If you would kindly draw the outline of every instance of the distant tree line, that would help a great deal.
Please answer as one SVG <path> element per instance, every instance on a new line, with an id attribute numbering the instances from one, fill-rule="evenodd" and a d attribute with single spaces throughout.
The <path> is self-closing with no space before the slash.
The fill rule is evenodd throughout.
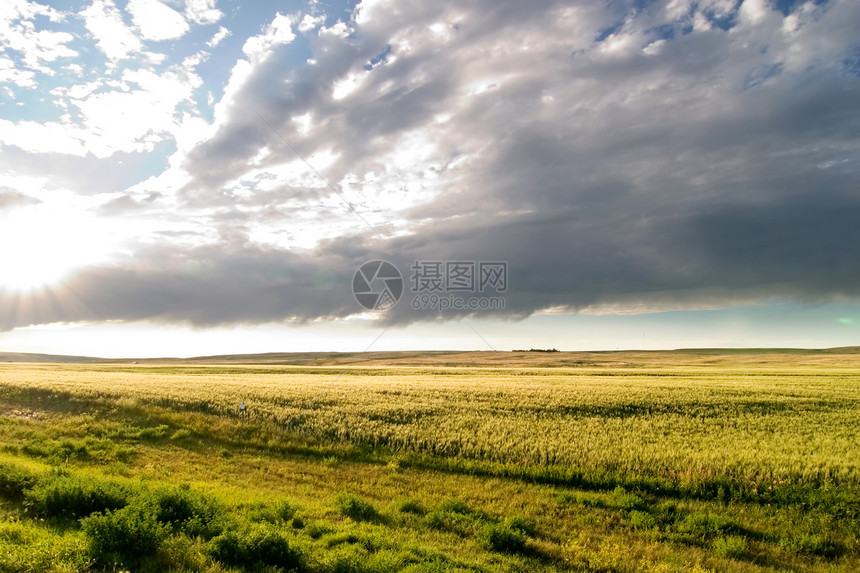
<path id="1" fill-rule="evenodd" d="M 559 352 L 559 350 L 555 348 L 547 349 L 532 348 L 528 350 L 522 349 L 517 349 L 511 351 L 513 352 Z"/>

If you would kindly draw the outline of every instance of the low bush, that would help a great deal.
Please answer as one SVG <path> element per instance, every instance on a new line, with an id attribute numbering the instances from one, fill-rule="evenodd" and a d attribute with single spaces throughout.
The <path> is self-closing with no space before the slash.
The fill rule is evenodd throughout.
<path id="1" fill-rule="evenodd" d="M 633 510 L 640 510 L 646 508 L 643 499 L 637 495 L 627 491 L 624 487 L 618 486 L 612 492 L 611 497 L 613 504 L 620 509 Z"/>
<path id="2" fill-rule="evenodd" d="M 186 484 L 173 488 L 157 490 L 140 498 L 139 503 L 152 505 L 158 522 L 167 525 L 174 531 L 184 533 L 192 537 L 201 537 L 208 540 L 222 532 L 225 528 L 227 519 L 225 510 L 216 500 L 201 493 L 191 490 Z"/>
<path id="3" fill-rule="evenodd" d="M 25 492 L 26 504 L 38 515 L 45 517 L 78 519 L 96 513 L 123 508 L 128 504 L 130 494 L 127 488 L 113 482 L 104 482 L 85 477 L 75 476 L 60 472 L 44 476 L 30 489 Z"/>
<path id="4" fill-rule="evenodd" d="M 343 515 L 357 521 L 376 521 L 381 517 L 372 504 L 354 495 L 345 493 L 342 493 L 335 497 L 334 504 L 338 511 Z"/>
<path id="5" fill-rule="evenodd" d="M 261 504 L 251 507 L 249 511 L 249 517 L 252 522 L 265 522 L 273 524 L 280 524 L 292 520 L 296 513 L 296 508 L 285 501 L 281 501 L 273 505 Z"/>
<path id="6" fill-rule="evenodd" d="M 731 532 L 737 529 L 736 525 L 729 519 L 719 515 L 713 514 L 691 513 L 686 515 L 676 523 L 676 528 L 678 532 L 696 537 L 704 538 Z"/>
<path id="7" fill-rule="evenodd" d="M 501 523 L 494 523 L 485 525 L 481 530 L 478 536 L 478 541 L 484 548 L 492 551 L 510 553 L 517 553 L 522 552 L 525 548 L 526 536 L 524 532 L 519 529 L 513 527 L 506 521 Z"/>
<path id="8" fill-rule="evenodd" d="M 170 532 L 169 526 L 158 521 L 154 507 L 140 504 L 88 517 L 81 521 L 83 530 L 89 541 L 91 554 L 98 563 L 105 564 L 120 562 L 126 565 L 135 565 L 155 554 Z"/>
<path id="9" fill-rule="evenodd" d="M 256 570 L 266 567 L 279 567 L 295 571 L 301 571 L 306 568 L 305 560 L 301 552 L 291 546 L 289 540 L 276 530 L 268 527 L 259 527 L 242 533 L 231 531 L 226 532 L 212 539 L 208 546 L 208 553 L 214 560 L 231 567 L 243 567 Z"/>
<path id="10" fill-rule="evenodd" d="M 13 501 L 20 501 L 24 499 L 24 494 L 26 490 L 31 488 L 37 483 L 37 476 L 33 473 L 19 466 L 7 464 L 0 464 L 0 497 Z"/>
<path id="11" fill-rule="evenodd" d="M 831 556 L 836 553 L 836 548 L 823 534 L 813 534 L 805 533 L 782 538 L 779 542 L 779 546 L 783 549 L 794 553 L 810 555 Z"/>
<path id="12" fill-rule="evenodd" d="M 657 520 L 650 513 L 642 511 L 636 510 L 631 512 L 629 517 L 630 523 L 635 529 L 646 530 L 654 528 L 657 524 Z"/>
<path id="13" fill-rule="evenodd" d="M 728 558 L 738 558 L 742 557 L 746 554 L 748 545 L 747 541 L 743 536 L 731 536 L 719 537 L 715 539 L 712 546 L 716 554 Z"/>
<path id="14" fill-rule="evenodd" d="M 411 498 L 403 499 L 395 501 L 394 506 L 398 512 L 422 516 L 426 514 L 426 510 L 421 503 L 416 500 Z"/>
<path id="15" fill-rule="evenodd" d="M 429 527 L 440 530 L 449 531 L 462 536 L 467 536 L 473 534 L 483 518 L 483 514 L 475 511 L 468 507 L 464 502 L 454 499 L 448 499 L 441 502 L 430 512 L 424 517 Z"/>
<path id="16" fill-rule="evenodd" d="M 535 535 L 536 531 L 534 523 L 530 519 L 517 515 L 504 518 L 504 523 L 511 528 L 519 531 L 528 536 L 532 537 Z"/>

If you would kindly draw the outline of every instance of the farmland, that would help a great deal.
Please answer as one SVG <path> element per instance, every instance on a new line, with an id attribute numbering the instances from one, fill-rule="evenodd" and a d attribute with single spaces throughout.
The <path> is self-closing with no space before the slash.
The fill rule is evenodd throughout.
<path id="1" fill-rule="evenodd" d="M 860 358 L 856 353 L 583 353 L 579 354 L 490 353 L 347 359 L 335 356 L 297 365 L 220 363 L 62 364 L 0 364 L 0 571 L 148 570 L 209 571 L 288 569 L 315 571 L 684 571 L 856 571 L 860 567 Z M 163 518 L 178 505 L 198 508 L 179 520 Z M 154 540 L 148 552 L 135 553 L 134 535 Z M 92 504 L 73 510 L 83 491 Z"/>

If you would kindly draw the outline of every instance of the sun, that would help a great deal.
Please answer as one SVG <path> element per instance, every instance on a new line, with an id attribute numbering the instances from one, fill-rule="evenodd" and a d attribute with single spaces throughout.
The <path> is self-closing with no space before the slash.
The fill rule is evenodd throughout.
<path id="1" fill-rule="evenodd" d="M 57 285 L 74 270 L 103 258 L 109 245 L 104 239 L 96 218 L 90 214 L 73 209 L 61 209 L 43 204 L 38 204 L 0 212 L 0 291 L 23 293 L 37 291 Z"/>

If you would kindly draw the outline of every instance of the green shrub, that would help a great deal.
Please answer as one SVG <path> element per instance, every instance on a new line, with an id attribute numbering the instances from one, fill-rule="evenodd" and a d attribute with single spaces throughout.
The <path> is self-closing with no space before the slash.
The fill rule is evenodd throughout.
<path id="1" fill-rule="evenodd" d="M 318 539 L 325 535 L 331 533 L 336 530 L 331 525 L 324 522 L 311 522 L 304 527 L 305 533 L 312 539 Z"/>
<path id="2" fill-rule="evenodd" d="M 168 537 L 164 540 L 158 550 L 155 559 L 158 571 L 178 571 L 189 572 L 206 570 L 206 563 L 207 559 L 201 552 L 199 545 L 185 535 L 179 534 Z"/>
<path id="3" fill-rule="evenodd" d="M 506 522 L 500 523 L 488 524 L 483 527 L 478 536 L 478 541 L 484 548 L 492 551 L 510 553 L 518 553 L 523 551 L 525 547 L 526 536 L 521 530 L 516 529 Z"/>
<path id="4" fill-rule="evenodd" d="M 167 425 L 162 424 L 155 427 L 141 428 L 136 436 L 139 440 L 146 441 L 155 441 L 164 438 L 169 430 Z"/>
<path id="5" fill-rule="evenodd" d="M 744 556 L 747 551 L 747 541 L 743 536 L 734 536 L 719 537 L 714 540 L 713 544 L 713 548 L 716 554 L 728 558 L 738 558 Z"/>
<path id="6" fill-rule="evenodd" d="M 160 523 L 170 526 L 172 530 L 184 533 L 192 537 L 200 536 L 205 539 L 209 539 L 219 534 L 224 530 L 226 522 L 226 514 L 223 507 L 214 499 L 203 494 L 192 490 L 185 484 L 178 487 L 158 490 L 141 497 L 137 503 L 152 505 L 156 518 Z"/>
<path id="7" fill-rule="evenodd" d="M 285 501 L 281 501 L 273 505 L 259 504 L 252 507 L 249 511 L 249 518 L 255 522 L 265 522 L 275 524 L 280 524 L 292 520 L 296 512 L 295 508 Z"/>
<path id="8" fill-rule="evenodd" d="M 779 546 L 785 550 L 800 554 L 828 556 L 834 554 L 836 550 L 835 546 L 827 540 L 825 536 L 821 534 L 810 534 L 800 534 L 780 539 Z"/>
<path id="9" fill-rule="evenodd" d="M 642 530 L 652 529 L 657 525 L 657 521 L 650 513 L 637 510 L 631 512 L 629 517 L 630 523 L 634 528 Z"/>
<path id="10" fill-rule="evenodd" d="M 56 473 L 43 476 L 33 488 L 25 492 L 26 503 L 36 514 L 46 517 L 69 518 L 79 519 L 95 513 L 123 508 L 128 504 L 129 494 L 128 490 L 122 486 L 113 482 L 101 482 L 91 478 L 70 475 L 62 473 Z"/>
<path id="11" fill-rule="evenodd" d="M 31 472 L 19 466 L 6 464 L 0 464 L 0 497 L 13 501 L 21 501 L 24 497 L 25 490 L 32 488 L 37 482 L 37 476 Z"/>
<path id="12" fill-rule="evenodd" d="M 351 529 L 326 537 L 325 544 L 327 548 L 331 548 L 346 544 L 359 546 L 372 553 L 378 551 L 386 545 L 386 541 L 383 534 L 379 532 L 365 529 Z"/>
<path id="13" fill-rule="evenodd" d="M 678 532 L 698 537 L 707 537 L 731 532 L 737 529 L 734 523 L 729 519 L 719 515 L 713 514 L 691 513 L 683 517 L 676 525 Z"/>
<path id="14" fill-rule="evenodd" d="M 463 501 L 455 499 L 447 499 L 440 502 L 436 507 L 434 511 L 446 513 L 452 513 L 464 515 L 472 514 L 473 510 Z"/>
<path id="15" fill-rule="evenodd" d="M 462 536 L 467 536 L 473 534 L 483 518 L 484 515 L 468 507 L 464 502 L 454 499 L 448 499 L 442 501 L 430 512 L 426 515 L 425 519 L 429 527 L 440 530 L 449 531 Z"/>
<path id="16" fill-rule="evenodd" d="M 532 537 L 535 535 L 536 531 L 534 523 L 530 519 L 517 515 L 503 519 L 505 524 L 515 530 L 517 530 L 528 536 Z"/>
<path id="17" fill-rule="evenodd" d="M 611 498 L 614 505 L 619 508 L 629 510 L 639 510 L 644 509 L 645 505 L 643 499 L 637 495 L 629 492 L 619 485 L 612 491 Z"/>
<path id="18" fill-rule="evenodd" d="M 158 521 L 153 506 L 138 505 L 91 516 L 81 520 L 83 530 L 89 541 L 92 556 L 98 563 L 107 564 L 118 561 L 127 565 L 136 564 L 145 559 L 151 557 L 157 552 L 169 533 L 169 526 Z"/>
<path id="19" fill-rule="evenodd" d="M 77 532 L 69 532 L 62 534 L 31 521 L 0 521 L 0 570 L 4 573 L 51 573 L 89 571 L 92 564 L 88 552 L 86 539 Z"/>
<path id="20" fill-rule="evenodd" d="M 222 564 L 233 567 L 245 567 L 251 569 L 259 569 L 265 567 L 279 567 L 287 569 L 300 571 L 305 569 L 305 561 L 303 556 L 298 550 L 291 546 L 287 538 L 275 530 L 267 527 L 261 527 L 240 534 L 234 531 L 228 531 L 212 539 L 209 543 L 208 552 L 211 557 Z"/>
<path id="21" fill-rule="evenodd" d="M 592 493 L 563 491 L 554 495 L 556 501 L 562 504 L 566 504 L 573 503 L 584 507 L 605 508 L 606 504 L 600 495 Z"/>
<path id="22" fill-rule="evenodd" d="M 338 511 L 343 515 L 357 521 L 373 521 L 378 520 L 380 516 L 376 509 L 368 502 L 354 495 L 345 493 L 342 493 L 335 497 L 334 504 Z"/>
<path id="23" fill-rule="evenodd" d="M 421 503 L 416 500 L 411 498 L 403 499 L 395 501 L 394 506 L 398 512 L 422 516 L 426 514 L 426 510 Z"/>

